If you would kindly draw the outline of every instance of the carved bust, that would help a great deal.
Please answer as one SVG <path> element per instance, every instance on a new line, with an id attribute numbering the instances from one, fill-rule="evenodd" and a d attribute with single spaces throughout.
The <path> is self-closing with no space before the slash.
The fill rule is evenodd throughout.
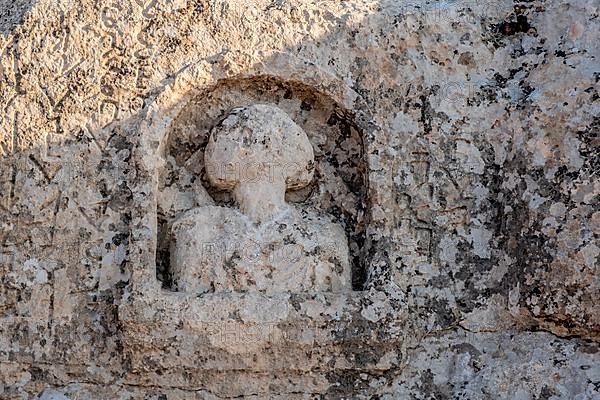
<path id="1" fill-rule="evenodd" d="M 174 282 L 179 290 L 198 294 L 216 291 L 258 291 L 265 292 L 342 291 L 351 288 L 349 254 L 346 236 L 342 227 L 317 210 L 301 209 L 285 201 L 286 190 L 302 188 L 312 181 L 314 170 L 314 154 L 306 133 L 284 112 L 275 106 L 258 104 L 232 110 L 222 122 L 212 129 L 204 156 L 207 175 L 211 184 L 221 189 L 231 191 L 238 207 L 205 206 L 193 209 L 185 213 L 173 223 L 171 234 L 171 269 Z"/>

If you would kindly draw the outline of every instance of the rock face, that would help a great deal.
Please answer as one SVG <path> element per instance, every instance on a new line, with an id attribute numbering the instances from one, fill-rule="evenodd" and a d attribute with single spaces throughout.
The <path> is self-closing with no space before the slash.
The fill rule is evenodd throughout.
<path id="1" fill-rule="evenodd" d="M 38 0 L 10 2 L 0 0 L 0 327 L 0 399 L 374 398 L 393 399 L 600 399 L 600 194 L 599 7 L 593 1 L 499 2 L 295 1 L 118 0 L 106 3 Z"/>

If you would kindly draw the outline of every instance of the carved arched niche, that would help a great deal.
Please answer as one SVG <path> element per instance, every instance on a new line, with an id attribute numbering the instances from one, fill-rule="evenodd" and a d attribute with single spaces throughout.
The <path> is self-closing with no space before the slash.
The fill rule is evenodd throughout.
<path id="1" fill-rule="evenodd" d="M 161 147 L 161 161 L 158 174 L 157 213 L 156 276 L 164 288 L 172 288 L 170 251 L 173 240 L 171 228 L 176 219 L 193 208 L 211 205 L 235 207 L 231 193 L 216 189 L 208 180 L 204 162 L 204 154 L 211 130 L 224 119 L 232 109 L 257 104 L 273 105 L 281 109 L 305 132 L 313 148 L 315 162 L 314 177 L 309 185 L 301 189 L 286 192 L 286 201 L 303 210 L 313 209 L 325 213 L 336 223 L 342 226 L 347 238 L 353 290 L 361 290 L 365 282 L 367 270 L 367 248 L 366 231 L 368 224 L 368 171 L 362 132 L 354 122 L 352 113 L 345 109 L 328 96 L 300 82 L 288 81 L 266 76 L 256 76 L 249 78 L 225 79 L 199 93 L 185 105 L 171 123 Z"/>

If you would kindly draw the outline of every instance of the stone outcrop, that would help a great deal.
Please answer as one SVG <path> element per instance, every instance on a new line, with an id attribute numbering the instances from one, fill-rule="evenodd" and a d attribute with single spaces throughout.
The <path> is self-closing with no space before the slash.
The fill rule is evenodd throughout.
<path id="1" fill-rule="evenodd" d="M 599 6 L 592 1 L 498 2 L 455 1 L 449 2 L 347 1 L 119 0 L 101 3 L 90 1 L 0 0 L 0 399 L 205 399 L 234 398 L 595 399 L 600 397 L 600 198 Z M 300 166 L 265 182 L 229 174 L 227 163 L 260 158 L 259 177 L 277 162 Z M 203 240 L 219 245 L 216 255 L 203 253 Z M 219 142 L 220 135 L 232 135 L 229 143 Z M 181 278 L 196 268 L 196 276 Z"/>

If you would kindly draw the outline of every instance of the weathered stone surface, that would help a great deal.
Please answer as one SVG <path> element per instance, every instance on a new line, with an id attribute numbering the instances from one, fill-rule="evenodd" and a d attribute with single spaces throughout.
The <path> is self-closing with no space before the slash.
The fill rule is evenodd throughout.
<path id="1" fill-rule="evenodd" d="M 118 0 L 106 3 L 39 0 L 0 2 L 0 382 L 0 398 L 156 398 L 417 398 L 592 399 L 600 398 L 600 309 L 599 100 L 599 5 L 593 1 L 499 2 L 295 1 Z M 287 204 L 317 210 L 345 231 L 353 290 L 342 293 L 209 293 L 203 296 L 173 290 L 169 234 L 176 219 L 196 208 L 236 208 L 231 194 L 211 186 L 204 159 L 210 132 L 231 109 L 254 104 L 276 105 L 305 133 L 314 151 L 315 177 L 306 188 L 285 194 Z"/>

